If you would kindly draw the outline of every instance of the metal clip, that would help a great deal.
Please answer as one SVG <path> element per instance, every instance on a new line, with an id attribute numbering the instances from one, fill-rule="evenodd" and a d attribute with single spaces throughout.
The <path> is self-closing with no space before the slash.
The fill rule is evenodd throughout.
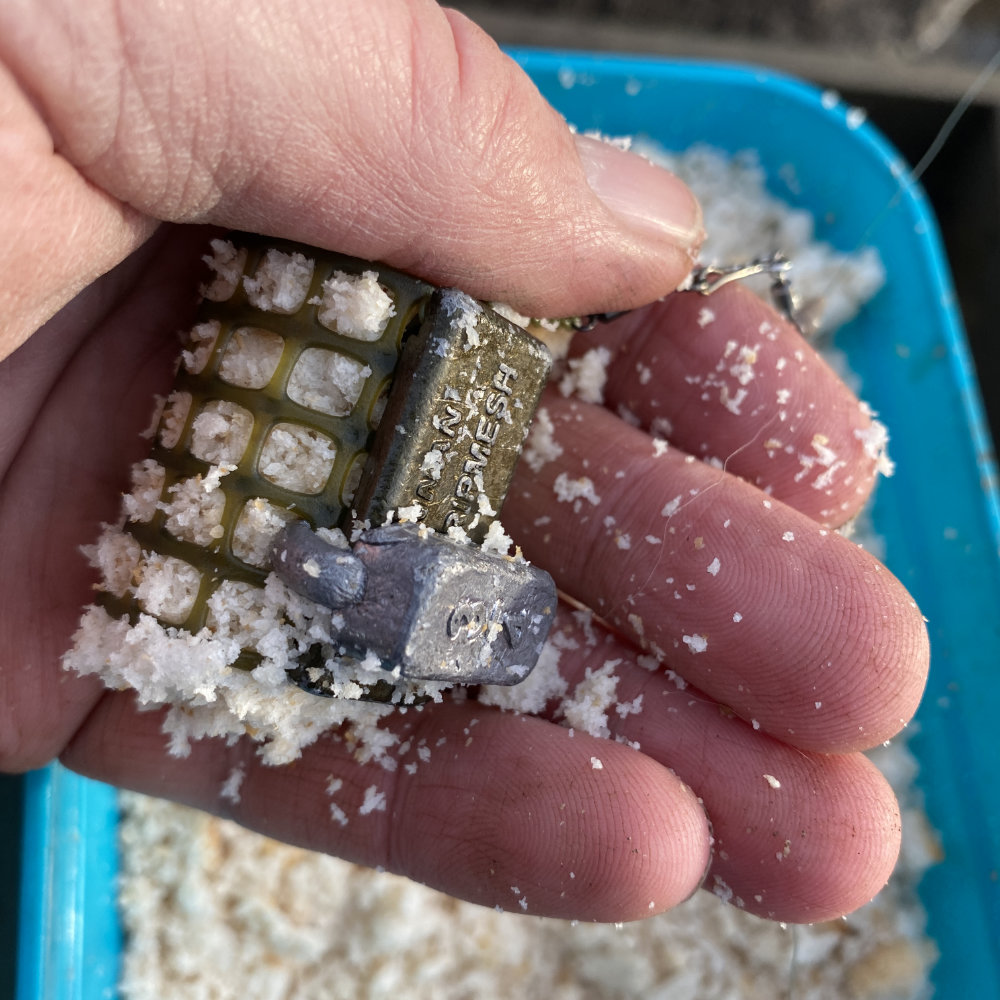
<path id="1" fill-rule="evenodd" d="M 632 311 L 633 310 L 621 310 L 623 311 L 610 312 L 595 314 L 590 314 L 574 318 L 569 321 L 574 331 L 579 332 L 588 332 L 596 328 L 599 323 L 605 323 L 610 322 Z"/>
<path id="2" fill-rule="evenodd" d="M 677 291 L 691 291 L 704 295 L 711 295 L 727 284 L 764 274 L 772 276 L 771 297 L 775 308 L 802 333 L 802 326 L 797 317 L 797 309 L 790 281 L 786 276 L 793 263 L 780 251 L 745 263 L 734 265 L 706 265 L 695 268 Z M 599 324 L 613 321 L 632 310 L 585 315 L 569 321 L 576 332 L 589 332 Z"/>
<path id="3" fill-rule="evenodd" d="M 782 252 L 775 252 L 765 257 L 757 258 L 747 263 L 735 265 L 709 265 L 696 268 L 682 288 L 704 295 L 711 295 L 727 284 L 759 275 L 768 275 L 772 278 L 770 292 L 772 301 L 776 309 L 802 333 L 802 328 L 796 314 L 797 310 L 790 282 L 787 276 L 793 264 Z"/>

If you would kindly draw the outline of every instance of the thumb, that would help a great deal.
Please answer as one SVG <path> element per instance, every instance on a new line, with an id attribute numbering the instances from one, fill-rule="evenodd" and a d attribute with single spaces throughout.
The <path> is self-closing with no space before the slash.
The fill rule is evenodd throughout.
<path id="1" fill-rule="evenodd" d="M 0 55 L 50 132 L 58 155 L 71 162 L 89 185 L 144 217 L 183 222 L 210 222 L 284 236 L 384 262 L 439 283 L 457 285 L 480 297 L 505 300 L 532 314 L 560 315 L 625 308 L 658 298 L 682 281 L 701 233 L 700 208 L 686 187 L 673 176 L 636 156 L 590 138 L 575 136 L 517 65 L 468 19 L 427 0 L 379 0 L 274 4 L 262 0 L 111 3 L 50 0 L 45 6 L 14 0 L 0 12 Z M 85 238 L 67 217 L 64 240 Z"/>

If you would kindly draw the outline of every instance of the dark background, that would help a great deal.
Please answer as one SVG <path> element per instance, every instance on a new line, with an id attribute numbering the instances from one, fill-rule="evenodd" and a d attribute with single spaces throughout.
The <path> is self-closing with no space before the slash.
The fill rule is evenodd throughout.
<path id="1" fill-rule="evenodd" d="M 491 4 L 453 2 L 503 44 L 642 53 L 751 62 L 786 71 L 839 91 L 848 103 L 862 108 L 912 165 L 917 163 L 931 144 L 942 124 L 1000 47 L 1000 0 L 698 0 L 555 0 L 543 6 L 538 0 L 495 0 Z M 1000 439 L 1000 396 L 995 389 L 1000 372 L 996 317 L 1000 311 L 1000 73 L 988 81 L 922 179 L 938 217 L 995 441 Z M 0 1000 L 13 996 L 22 794 L 21 778 L 0 774 Z"/>

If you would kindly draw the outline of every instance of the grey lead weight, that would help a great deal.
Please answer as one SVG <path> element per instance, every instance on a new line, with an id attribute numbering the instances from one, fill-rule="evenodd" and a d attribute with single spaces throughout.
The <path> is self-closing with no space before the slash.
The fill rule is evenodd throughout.
<path id="1" fill-rule="evenodd" d="M 294 521 L 284 527 L 272 543 L 271 564 L 277 574 L 291 589 L 317 603 L 334 610 L 354 605 L 363 598 L 367 581 L 367 572 L 361 560 L 348 549 L 343 549 L 326 543 L 303 521 Z"/>
<path id="2" fill-rule="evenodd" d="M 525 679 L 536 664 L 556 611 L 557 593 L 549 574 L 525 562 L 485 552 L 477 546 L 461 544 L 418 525 L 398 524 L 364 531 L 349 551 L 329 544 L 300 521 L 281 530 L 272 546 L 271 565 L 278 576 L 291 588 L 312 600 L 338 610 L 334 618 L 338 641 L 362 655 L 366 649 L 376 653 L 389 671 L 398 668 L 404 678 L 455 683 L 513 685 Z"/>

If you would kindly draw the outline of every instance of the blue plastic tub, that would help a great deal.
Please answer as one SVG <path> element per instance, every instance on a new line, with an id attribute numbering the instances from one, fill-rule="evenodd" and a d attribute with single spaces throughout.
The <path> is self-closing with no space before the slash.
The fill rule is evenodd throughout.
<path id="1" fill-rule="evenodd" d="M 819 237 L 846 251 L 867 243 L 877 246 L 888 271 L 887 287 L 837 339 L 862 381 L 862 393 L 890 427 L 897 474 L 879 487 L 874 512 L 875 527 L 885 539 L 887 564 L 909 587 L 929 619 L 933 652 L 931 680 L 912 745 L 921 763 L 920 783 L 932 823 L 940 833 L 945 859 L 927 874 L 920 889 L 942 955 L 932 975 L 939 997 L 1000 997 L 1000 811 L 993 790 L 1000 761 L 995 715 L 1000 698 L 1000 521 L 996 474 L 980 400 L 935 223 L 920 190 L 906 183 L 906 167 L 879 134 L 820 91 L 769 72 L 750 68 L 520 50 L 515 54 L 553 104 L 577 127 L 618 135 L 644 135 L 677 150 L 701 141 L 729 151 L 756 149 L 776 195 L 815 214 Z M 114 905 L 116 811 L 113 791 L 54 767 L 29 777 L 22 889 L 19 1000 L 113 998 L 121 941 Z M 794 177 L 794 190 L 781 179 Z"/>

